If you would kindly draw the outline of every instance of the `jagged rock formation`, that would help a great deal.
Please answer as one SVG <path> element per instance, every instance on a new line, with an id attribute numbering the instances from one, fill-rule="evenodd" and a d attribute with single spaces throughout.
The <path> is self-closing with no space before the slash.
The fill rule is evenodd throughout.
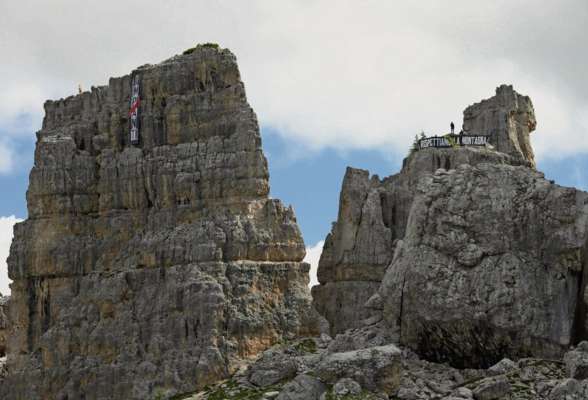
<path id="1" fill-rule="evenodd" d="M 530 166 L 535 167 L 534 153 L 530 141 L 530 133 L 535 130 L 536 122 L 533 105 L 529 97 L 518 94 L 511 85 L 502 85 L 496 89 L 496 95 L 491 98 L 470 106 L 464 111 L 463 130 L 471 134 L 489 135 L 489 142 L 493 144 L 497 151 L 510 155 L 515 158 L 529 162 Z"/>
<path id="2" fill-rule="evenodd" d="M 181 398 L 187 400 L 239 400 L 243 399 L 312 400 L 389 400 L 560 400 L 584 400 L 588 394 L 588 378 L 571 375 L 569 366 L 559 361 L 533 358 L 525 358 L 515 361 L 504 359 L 487 369 L 457 369 L 444 364 L 431 363 L 420 359 L 410 350 L 400 350 L 394 345 L 371 347 L 355 351 L 333 352 L 337 340 L 324 335 L 319 338 L 305 339 L 275 346 L 263 353 L 259 360 L 252 362 L 233 375 L 231 379 Z M 575 350 L 565 354 L 576 374 L 586 369 L 578 368 L 579 364 L 585 365 L 587 343 L 583 343 Z M 250 379 L 270 371 L 283 371 L 285 360 L 293 366 L 288 368 L 289 372 L 279 380 L 261 382 Z"/>
<path id="3" fill-rule="evenodd" d="M 21 399 L 148 399 L 192 390 L 231 374 L 237 359 L 252 356 L 280 340 L 315 331 L 307 289 L 309 265 L 301 262 L 306 251 L 292 209 L 284 207 L 279 200 L 269 199 L 268 168 L 262 149 L 256 116 L 247 102 L 234 55 L 229 50 L 201 45 L 188 54 L 172 58 L 160 64 L 144 66 L 123 77 L 110 79 L 109 85 L 63 100 L 46 102 L 43 129 L 37 133 L 37 144 L 27 197 L 29 218 L 16 226 L 8 264 L 12 284 L 11 331 L 8 342 L 8 377 L 0 390 L 5 399 Z M 140 78 L 140 145 L 129 145 L 129 104 L 132 77 Z"/>
<path id="4" fill-rule="evenodd" d="M 375 304 L 366 302 L 378 290 L 386 269 L 392 260 L 396 243 L 405 236 L 407 223 L 417 184 L 422 176 L 433 172 L 439 168 L 451 169 L 463 163 L 472 165 L 488 162 L 502 164 L 517 164 L 519 160 L 504 154 L 477 148 L 464 148 L 457 151 L 450 149 L 428 149 L 414 153 L 406 160 L 400 173 L 380 180 L 376 174 L 370 178 L 368 171 L 348 168 L 344 178 L 341 192 L 338 218 L 331 233 L 327 236 L 319 264 L 318 272 L 319 286 L 314 286 L 312 290 L 315 308 L 331 323 L 332 333 L 341 333 L 347 329 L 360 327 L 363 320 L 373 315 L 373 307 L 380 308 Z"/>
<path id="5" fill-rule="evenodd" d="M 462 367 L 473 366 L 488 367 L 506 356 L 517 358 L 528 356 L 557 358 L 576 338 L 575 324 L 584 320 L 579 294 L 582 288 L 582 273 L 586 259 L 585 248 L 588 238 L 588 193 L 560 187 L 545 180 L 542 174 L 526 167 L 490 164 L 462 165 L 449 171 L 440 170 L 422 179 L 412 205 L 407 231 L 383 280 L 379 293 L 382 300 L 385 320 L 399 341 L 415 349 L 425 358 Z"/>
<path id="6" fill-rule="evenodd" d="M 383 324 L 386 338 L 410 347 L 429 360 L 448 362 L 457 367 L 487 367 L 505 357 L 541 356 L 546 357 L 560 356 L 566 347 L 585 336 L 584 276 L 588 238 L 588 194 L 553 184 L 536 171 L 528 134 L 536 127 L 531 99 L 518 94 L 509 86 L 500 86 L 495 97 L 469 107 L 464 113 L 464 127 L 470 134 L 489 134 L 492 146 L 479 148 L 469 147 L 444 149 L 432 148 L 417 151 L 408 157 L 400 173 L 381 180 L 365 171 L 348 169 L 343 183 L 338 219 L 326 241 L 318 272 L 320 285 L 313 288 L 314 305 L 328 320 L 333 334 L 372 324 Z"/>

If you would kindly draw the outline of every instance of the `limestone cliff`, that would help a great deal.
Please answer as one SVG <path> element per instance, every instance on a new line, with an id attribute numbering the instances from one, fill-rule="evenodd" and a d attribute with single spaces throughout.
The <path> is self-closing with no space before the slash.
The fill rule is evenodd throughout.
<path id="1" fill-rule="evenodd" d="M 584 273 L 587 256 L 585 249 L 588 242 L 588 194 L 574 189 L 559 187 L 535 170 L 529 134 L 535 127 L 535 117 L 530 99 L 517 93 L 509 86 L 500 86 L 494 97 L 469 107 L 464 111 L 464 128 L 468 133 L 488 135 L 491 145 L 486 147 L 430 148 L 415 152 L 408 157 L 400 173 L 381 180 L 377 176 L 370 178 L 367 171 L 348 169 L 343 183 L 338 219 L 326 240 L 318 271 L 320 285 L 313 288 L 314 306 L 327 318 L 334 333 L 382 322 L 387 339 L 408 346 L 429 360 L 448 362 L 457 367 L 487 367 L 505 357 L 542 356 L 557 357 L 571 344 L 585 337 Z"/>
<path id="2" fill-rule="evenodd" d="M 581 292 L 583 271 L 586 261 L 585 247 L 588 240 L 588 193 L 558 186 L 547 181 L 542 174 L 525 167 L 486 163 L 473 166 L 464 163 L 451 171 L 439 170 L 420 181 L 412 206 L 406 233 L 384 278 L 378 295 L 382 300 L 385 321 L 392 334 L 400 342 L 416 350 L 425 358 L 454 365 L 461 368 L 474 366 L 486 368 L 506 357 L 519 358 L 530 356 L 557 358 L 584 332 L 575 325 L 584 320 Z"/>
<path id="3" fill-rule="evenodd" d="M 490 136 L 488 141 L 495 146 L 496 150 L 521 160 L 527 161 L 531 167 L 535 167 L 534 153 L 530 141 L 530 133 L 536 129 L 536 120 L 533 106 L 529 97 L 521 95 L 515 91 L 511 85 L 502 85 L 496 89 L 496 96 L 467 107 L 464 113 L 463 130 L 468 133 Z"/>
<path id="4" fill-rule="evenodd" d="M 6 352 L 6 342 L 9 323 L 7 313 L 8 315 L 8 303 L 9 297 L 2 296 L 0 292 L 0 357 L 4 357 Z"/>
<path id="5" fill-rule="evenodd" d="M 109 79 L 109 85 L 62 100 L 46 102 L 43 126 L 39 132 L 27 196 L 29 219 L 17 225 L 8 263 L 12 283 L 11 332 L 8 342 L 8 377 L 0 392 L 9 399 L 147 399 L 190 391 L 231 374 L 238 359 L 252 356 L 278 341 L 312 331 L 307 285 L 309 265 L 301 262 L 306 250 L 292 209 L 268 197 L 268 165 L 262 151 L 257 118 L 247 101 L 235 57 L 229 50 L 201 45 L 191 51 L 158 64 L 140 67 L 127 76 Z M 129 105 L 132 82 L 136 77 L 140 86 L 140 142 L 132 145 L 129 138 Z"/>

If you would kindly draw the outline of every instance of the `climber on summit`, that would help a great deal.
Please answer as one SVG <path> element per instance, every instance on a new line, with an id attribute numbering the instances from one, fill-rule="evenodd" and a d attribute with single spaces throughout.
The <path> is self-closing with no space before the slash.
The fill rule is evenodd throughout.
<path id="1" fill-rule="evenodd" d="M 454 131 L 455 127 L 453 122 L 451 122 L 450 125 L 451 130 L 451 134 L 454 134 Z"/>

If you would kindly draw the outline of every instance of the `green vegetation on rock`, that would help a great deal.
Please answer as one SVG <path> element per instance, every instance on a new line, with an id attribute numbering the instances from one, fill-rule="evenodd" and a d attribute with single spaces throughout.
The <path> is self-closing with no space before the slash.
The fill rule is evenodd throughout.
<path id="1" fill-rule="evenodd" d="M 275 391 L 279 391 L 282 387 L 274 385 L 262 388 L 248 387 L 240 387 L 237 382 L 231 380 L 214 388 L 206 388 L 206 400 L 260 400 L 264 398 L 264 393 Z"/>
<path id="2" fill-rule="evenodd" d="M 213 48 L 218 50 L 221 47 L 216 43 L 205 43 L 203 44 L 199 44 L 194 47 L 188 49 L 183 52 L 183 55 L 187 55 L 192 53 L 199 48 Z"/>
<path id="3" fill-rule="evenodd" d="M 313 353 L 313 354 L 317 352 L 317 347 L 316 343 L 313 339 L 309 338 L 308 338 L 301 341 L 294 346 L 294 347 L 298 352 L 303 353 Z"/>
<path id="4" fill-rule="evenodd" d="M 333 391 L 331 387 L 325 394 L 325 400 L 376 400 L 377 398 L 374 394 L 364 390 L 357 394 L 349 394 L 342 396 L 337 396 Z"/>

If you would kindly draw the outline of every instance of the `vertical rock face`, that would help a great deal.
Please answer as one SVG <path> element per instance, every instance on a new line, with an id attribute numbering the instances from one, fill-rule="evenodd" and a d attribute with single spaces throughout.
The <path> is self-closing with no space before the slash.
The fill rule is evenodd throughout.
<path id="1" fill-rule="evenodd" d="M 588 193 L 554 185 L 532 169 L 520 166 L 481 164 L 474 166 L 463 164 L 453 171 L 438 170 L 435 174 L 423 177 L 413 202 L 405 237 L 384 277 L 379 293 L 383 303 L 383 316 L 392 335 L 430 360 L 450 363 L 458 367 L 489 367 L 506 356 L 515 358 L 529 356 L 556 358 L 584 332 L 579 325 L 584 318 L 581 295 L 583 270 L 587 259 L 585 248 L 588 238 Z"/>
<path id="2" fill-rule="evenodd" d="M 321 284 L 312 288 L 314 304 L 318 311 L 330 322 L 332 333 L 341 332 L 349 328 L 359 326 L 361 319 L 369 317 L 369 310 L 363 307 L 367 300 L 378 288 L 386 267 L 391 260 L 392 246 L 396 232 L 393 220 L 397 215 L 386 215 L 387 219 L 384 219 L 382 203 L 389 200 L 384 196 L 383 183 L 376 177 L 370 179 L 367 171 L 348 168 L 344 178 L 340 201 L 338 222 L 334 225 L 332 233 L 327 236 L 319 264 L 318 279 Z"/>
<path id="3" fill-rule="evenodd" d="M 99 399 L 145 399 L 192 390 L 229 374 L 236 359 L 253 355 L 279 340 L 314 329 L 309 320 L 308 265 L 301 262 L 306 251 L 292 209 L 268 197 L 268 171 L 255 114 L 248 103 L 233 53 L 209 46 L 198 46 L 194 51 L 153 66 L 140 67 L 130 75 L 110 80 L 109 85 L 63 100 L 46 102 L 43 129 L 38 132 L 34 166 L 27 195 L 29 218 L 15 227 L 15 236 L 8 261 L 9 273 L 12 280 L 11 333 L 8 342 L 9 377 L 3 387 L 6 398 Z M 132 80 L 136 75 L 140 83 L 140 144 L 129 145 L 129 104 Z"/>
<path id="4" fill-rule="evenodd" d="M 516 164 L 522 161 L 501 153 L 475 148 L 457 149 L 426 149 L 412 154 L 405 162 L 401 172 L 381 180 L 376 176 L 369 178 L 369 171 L 347 168 L 341 192 L 338 219 L 331 232 L 326 238 L 318 269 L 318 279 L 320 284 L 312 288 L 314 307 L 330 322 L 332 334 L 362 326 L 362 321 L 379 312 L 377 303 L 367 302 L 378 290 L 385 272 L 391 261 L 398 243 L 404 238 L 417 184 L 422 177 L 441 168 L 450 169 L 462 164 L 474 165 L 489 162 L 499 164 Z"/>
<path id="5" fill-rule="evenodd" d="M 489 135 L 489 142 L 495 146 L 496 150 L 528 162 L 534 169 L 535 165 L 534 155 L 530 140 L 530 133 L 535 130 L 536 122 L 533 105 L 529 97 L 520 95 L 509 85 L 502 85 L 496 89 L 496 96 L 468 107 L 464 112 L 463 128 L 465 132 L 480 135 Z"/>
<path id="6" fill-rule="evenodd" d="M 0 357 L 4 357 L 6 352 L 6 342 L 9 323 L 7 315 L 8 313 L 8 302 L 9 298 L 3 296 L 0 292 Z"/>
<path id="7" fill-rule="evenodd" d="M 313 300 L 317 310 L 327 318 L 334 334 L 383 319 L 389 338 L 411 347 L 428 360 L 447 362 L 459 367 L 486 367 L 506 356 L 513 357 L 532 355 L 551 357 L 559 355 L 565 347 L 586 336 L 585 278 L 588 236 L 588 194 L 574 189 L 558 187 L 535 170 L 529 135 L 536 125 L 531 100 L 516 93 L 510 86 L 500 86 L 495 97 L 468 107 L 464 113 L 464 129 L 470 134 L 489 134 L 492 147 L 426 148 L 409 155 L 400 173 L 381 180 L 365 171 L 348 169 L 341 192 L 339 217 L 326 241 L 318 272 L 320 285 L 313 288 Z"/>

